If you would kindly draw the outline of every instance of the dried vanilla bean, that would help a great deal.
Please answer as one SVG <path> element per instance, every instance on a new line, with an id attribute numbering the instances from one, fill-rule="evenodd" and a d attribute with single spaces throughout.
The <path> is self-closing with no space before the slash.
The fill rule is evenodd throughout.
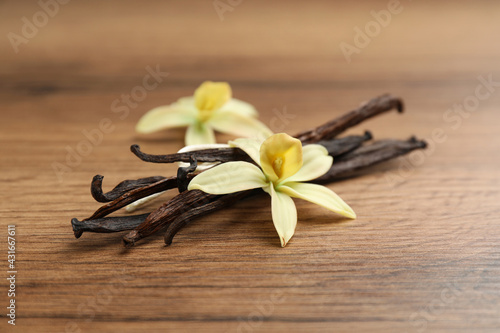
<path id="1" fill-rule="evenodd" d="M 218 162 L 243 161 L 252 162 L 251 158 L 242 150 L 238 148 L 214 148 L 188 152 L 163 155 L 153 155 L 145 153 L 141 151 L 139 145 L 132 145 L 130 149 L 137 157 L 146 162 L 157 163 L 189 162 L 192 156 L 196 157 L 198 162 Z"/>
<path id="2" fill-rule="evenodd" d="M 165 155 L 154 155 L 145 153 L 140 150 L 140 146 L 136 145 L 132 145 L 130 150 L 138 157 L 145 162 L 158 163 L 190 162 L 191 157 L 195 157 L 198 162 L 219 162 L 244 161 L 253 163 L 253 161 L 245 152 L 238 148 L 215 148 L 198 150 L 182 153 L 177 153 Z M 353 135 L 342 138 L 325 140 L 313 143 L 322 145 L 326 147 L 330 155 L 335 157 L 357 148 L 362 145 L 365 141 L 369 140 L 373 137 L 370 132 L 366 131 L 364 135 Z"/>
<path id="3" fill-rule="evenodd" d="M 162 180 L 166 178 L 162 176 L 156 176 L 138 179 L 136 180 L 127 180 L 123 181 L 110 191 L 106 193 L 103 193 L 102 186 L 102 181 L 104 177 L 101 175 L 95 175 L 91 183 L 91 192 L 92 196 L 96 201 L 104 203 L 115 200 L 127 192 L 139 188 L 155 183 Z"/>
<path id="4" fill-rule="evenodd" d="M 406 141 L 398 140 L 383 140 L 377 141 L 369 145 L 361 147 L 336 159 L 331 168 L 326 174 L 314 180 L 314 182 L 321 183 L 326 183 L 345 178 L 359 170 L 406 154 L 417 149 L 424 149 L 427 145 L 425 141 L 424 142 L 413 137 Z"/>
<path id="5" fill-rule="evenodd" d="M 89 220 L 80 221 L 74 217 L 71 221 L 75 237 L 78 238 L 85 232 L 107 233 L 111 233 L 129 230 L 133 229 L 140 225 L 147 217 L 149 213 L 145 214 L 113 217 L 108 217 Z"/>
<path id="6" fill-rule="evenodd" d="M 324 146 L 327 150 L 329 155 L 334 156 L 332 157 L 337 157 L 344 154 L 356 149 L 361 146 L 364 142 L 372 139 L 372 135 L 370 131 L 365 131 L 365 134 L 361 136 L 357 135 L 353 135 L 342 138 L 336 139 L 326 140 L 320 141 L 316 143 Z"/>
<path id="7" fill-rule="evenodd" d="M 258 189 L 254 190 L 243 191 L 221 196 L 218 199 L 203 205 L 194 207 L 186 211 L 178 216 L 170 222 L 164 235 L 164 241 L 167 246 L 171 245 L 173 238 L 180 230 L 194 219 L 229 206 L 242 199 L 262 192 L 262 190 Z"/>
<path id="8" fill-rule="evenodd" d="M 347 129 L 356 125 L 363 121 L 387 111 L 394 109 L 401 113 L 404 108 L 402 100 L 399 98 L 387 94 L 375 98 L 364 104 L 358 108 L 344 115 L 329 122 L 314 129 L 302 132 L 294 136 L 299 139 L 304 143 L 312 143 L 333 138 Z"/>
<path id="9" fill-rule="evenodd" d="M 190 165 L 186 167 L 179 167 L 177 173 L 177 183 L 178 191 L 181 193 L 187 190 L 190 181 L 193 177 L 189 175 L 191 173 L 195 171 L 197 167 L 197 160 L 195 156 L 190 157 Z"/>
<path id="10" fill-rule="evenodd" d="M 174 220 L 180 215 L 189 210 L 199 206 L 204 205 L 213 201 L 220 197 L 219 195 L 213 195 L 205 193 L 199 190 L 193 190 L 191 191 L 184 191 L 165 203 L 156 210 L 149 214 L 145 221 L 125 236 L 123 237 L 123 241 L 126 246 L 133 246 L 135 242 L 148 236 L 158 231 Z"/>
<path id="11" fill-rule="evenodd" d="M 170 189 L 177 188 L 177 177 L 169 177 L 161 180 L 155 183 L 135 189 L 125 193 L 116 199 L 102 206 L 97 210 L 95 211 L 93 215 L 84 220 L 86 221 L 104 217 L 109 214 L 137 200 L 159 192 L 161 192 Z"/>

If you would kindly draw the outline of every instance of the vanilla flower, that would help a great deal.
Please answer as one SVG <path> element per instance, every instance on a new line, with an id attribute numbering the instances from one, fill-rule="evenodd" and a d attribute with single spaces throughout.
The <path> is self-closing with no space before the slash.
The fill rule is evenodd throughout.
<path id="1" fill-rule="evenodd" d="M 356 218 L 354 211 L 336 194 L 326 187 L 317 184 L 303 183 L 320 177 L 328 171 L 334 161 L 323 146 L 315 144 L 307 145 L 303 147 L 301 141 L 282 132 L 271 136 L 262 143 L 256 140 L 248 139 L 240 139 L 230 142 L 231 146 L 238 147 L 246 152 L 258 166 L 248 162 L 239 161 L 223 163 L 203 172 L 192 179 L 187 189 L 191 190 L 198 189 L 211 194 L 225 194 L 257 188 L 261 188 L 271 196 L 272 216 L 273 222 L 281 241 L 281 246 L 285 246 L 294 233 L 297 221 L 297 213 L 292 197 L 306 200 L 324 207 L 332 211 L 349 218 Z"/>
<path id="2" fill-rule="evenodd" d="M 257 137 L 266 138 L 273 133 L 265 125 L 256 119 L 258 114 L 254 107 L 247 103 L 231 97 L 232 93 L 229 84 L 224 82 L 214 82 L 206 81 L 197 88 L 193 97 L 185 97 L 170 105 L 157 107 L 146 113 L 139 121 L 135 130 L 140 133 L 149 133 L 164 129 L 178 127 L 187 127 L 185 138 L 185 145 L 207 144 L 216 143 L 214 130 L 224 133 L 232 134 L 241 137 Z"/>

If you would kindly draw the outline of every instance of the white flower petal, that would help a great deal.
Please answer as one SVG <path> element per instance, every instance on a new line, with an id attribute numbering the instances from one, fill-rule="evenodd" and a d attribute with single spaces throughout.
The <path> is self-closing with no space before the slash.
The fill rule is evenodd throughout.
<path id="1" fill-rule="evenodd" d="M 237 161 L 239 162 L 229 162 L 221 164 L 201 173 L 192 179 L 188 187 L 189 190 L 198 189 L 211 194 L 226 194 L 267 186 L 265 175 L 263 173 L 257 166 L 247 162 Z"/>
<path id="2" fill-rule="evenodd" d="M 317 184 L 299 183 L 286 183 L 278 187 L 278 191 L 282 192 L 290 196 L 306 200 L 326 208 L 343 216 L 354 219 L 356 215 L 352 208 L 348 205 L 335 193 L 326 187 Z"/>
<path id="3" fill-rule="evenodd" d="M 283 181 L 283 183 L 290 182 L 298 182 L 309 181 L 317 178 L 323 175 L 331 168 L 333 161 L 333 157 L 329 156 L 327 151 L 325 147 L 320 145 L 314 144 L 310 144 L 303 147 L 302 151 L 303 153 L 303 164 L 300 170 L 296 173 Z"/>
<path id="4" fill-rule="evenodd" d="M 211 149 L 226 148 L 231 147 L 227 144 L 219 144 L 215 143 L 217 144 L 203 144 L 186 146 L 179 150 L 178 153 L 182 153 L 195 151 L 207 149 Z M 200 171 L 205 170 L 214 166 L 220 163 L 221 162 L 198 162 L 197 166 L 196 171 Z M 182 162 L 177 162 L 178 166 L 181 167 L 186 167 L 190 166 L 190 163 Z"/>
<path id="5" fill-rule="evenodd" d="M 164 193 L 168 192 L 166 191 L 162 191 L 140 199 L 133 202 L 125 207 L 126 212 L 130 213 L 133 212 L 140 207 L 145 205 L 156 198 Z"/>
<path id="6" fill-rule="evenodd" d="M 167 106 L 162 106 L 152 109 L 142 116 L 136 126 L 136 131 L 140 133 L 151 133 L 162 129 L 187 126 L 194 123 L 196 118 L 196 110 L 187 106 L 180 105 L 174 104 Z"/>
<path id="7" fill-rule="evenodd" d="M 213 144 L 199 144 L 186 146 L 182 148 L 178 151 L 178 153 L 182 153 L 208 149 L 228 148 L 231 146 L 229 144 L 215 143 Z"/>
<path id="8" fill-rule="evenodd" d="M 271 195 L 272 207 L 272 217 L 275 228 L 280 238 L 281 245 L 283 248 L 294 234 L 297 222 L 297 213 L 295 205 L 292 198 L 286 194 L 275 190 L 272 184 L 265 190 Z"/>
<path id="9" fill-rule="evenodd" d="M 258 113 L 256 109 L 250 104 L 246 102 L 233 98 L 230 99 L 230 100 L 223 105 L 220 109 L 220 111 L 231 111 L 240 114 L 244 116 L 257 117 Z"/>
<path id="10" fill-rule="evenodd" d="M 195 107 L 195 101 L 194 96 L 185 96 L 187 97 L 182 97 L 178 99 L 176 103 L 180 105 L 188 106 L 192 106 Z"/>
<path id="11" fill-rule="evenodd" d="M 247 153 L 259 166 L 260 164 L 260 147 L 262 143 L 262 141 L 254 139 L 246 138 L 238 138 L 240 139 L 233 140 L 228 142 L 231 147 L 236 147 L 241 149 Z"/>
<path id="12" fill-rule="evenodd" d="M 212 116 L 207 121 L 209 125 L 219 132 L 231 134 L 240 137 L 246 137 L 259 138 L 265 139 L 274 133 L 265 125 L 254 117 L 245 116 L 231 111 L 219 111 L 214 112 Z"/>
<path id="13" fill-rule="evenodd" d="M 214 133 L 212 129 L 204 124 L 205 123 L 197 122 L 194 124 L 189 126 L 186 132 L 185 138 L 185 142 L 186 146 L 202 144 L 212 144 L 216 142 Z"/>

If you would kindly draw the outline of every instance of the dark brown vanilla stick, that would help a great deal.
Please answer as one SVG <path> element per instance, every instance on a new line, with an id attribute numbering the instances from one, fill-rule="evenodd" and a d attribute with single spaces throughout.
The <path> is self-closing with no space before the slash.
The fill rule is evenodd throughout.
<path id="1" fill-rule="evenodd" d="M 190 165 L 186 167 L 179 167 L 177 171 L 177 185 L 179 193 L 181 193 L 187 190 L 188 188 L 189 183 L 194 176 L 192 173 L 196 171 L 197 167 L 197 161 L 196 159 L 193 155 L 190 161 Z"/>
<path id="2" fill-rule="evenodd" d="M 324 175 L 314 180 L 314 182 L 321 183 L 326 183 L 352 176 L 355 172 L 374 165 L 406 154 L 417 149 L 423 149 L 427 146 L 426 142 L 412 137 L 408 141 L 394 140 L 383 140 L 374 142 L 373 144 L 361 147 L 347 154 L 342 156 L 335 160 L 330 170 Z"/>
<path id="3" fill-rule="evenodd" d="M 93 215 L 83 221 L 86 221 L 101 218 L 127 205 L 140 199 L 151 195 L 160 192 L 170 189 L 177 188 L 177 177 L 169 177 L 161 180 L 155 183 L 132 190 L 122 195 L 116 199 L 102 206 L 97 210 L 95 211 Z"/>
<path id="4" fill-rule="evenodd" d="M 342 138 L 320 141 L 316 143 L 324 146 L 327 150 L 329 155 L 336 157 L 340 156 L 356 149 L 361 146 L 364 142 L 372 139 L 372 134 L 367 130 L 363 136 L 353 135 Z"/>
<path id="5" fill-rule="evenodd" d="M 127 216 L 108 217 L 84 221 L 80 221 L 75 218 L 74 217 L 71 221 L 75 237 L 78 238 L 85 232 L 107 233 L 111 233 L 129 230 L 136 228 L 139 225 L 146 219 L 149 213 L 144 214 Z"/>
<path id="6" fill-rule="evenodd" d="M 166 178 L 161 176 L 155 177 L 143 178 L 136 181 L 125 181 L 116 186 L 113 190 L 107 194 L 113 192 L 112 197 L 116 196 L 125 186 L 129 186 L 132 190 L 127 191 L 107 204 L 102 206 L 89 218 L 84 220 L 85 221 L 103 217 L 131 203 L 148 196 L 157 193 L 170 189 L 178 188 L 180 192 L 185 191 L 190 181 L 196 174 L 189 174 L 196 170 L 197 164 L 196 160 L 193 159 L 190 166 L 178 168 L 178 173 L 177 177 Z M 103 176 L 98 175 L 94 177 L 92 184 L 92 191 L 96 188 L 102 193 L 101 185 Z M 159 178 L 159 180 L 155 182 L 152 181 Z M 140 183 L 145 185 L 139 187 Z M 119 190 L 115 191 L 118 187 Z"/>
<path id="7" fill-rule="evenodd" d="M 170 222 L 164 235 L 164 241 L 167 246 L 171 245 L 173 239 L 176 234 L 179 231 L 194 219 L 229 206 L 242 199 L 263 192 L 259 189 L 254 190 L 244 191 L 221 196 L 217 199 L 204 205 L 194 207 L 186 211 L 174 219 Z"/>
<path id="8" fill-rule="evenodd" d="M 401 113 L 404 108 L 402 100 L 399 98 L 387 94 L 375 98 L 364 104 L 358 108 L 344 115 L 329 122 L 314 129 L 302 132 L 294 136 L 299 139 L 304 143 L 312 143 L 333 138 L 347 129 L 356 125 L 363 121 L 387 111 L 394 109 L 397 109 Z"/>
<path id="9" fill-rule="evenodd" d="M 241 161 L 245 161 L 252 162 L 251 158 L 242 150 L 238 148 L 214 148 L 182 153 L 178 153 L 166 155 L 153 155 L 142 152 L 138 145 L 132 145 L 130 149 L 137 157 L 146 162 L 157 163 L 190 162 L 190 158 L 194 156 L 198 162 L 218 162 Z"/>
<path id="10" fill-rule="evenodd" d="M 102 186 L 102 182 L 104 177 L 100 175 L 95 175 L 91 183 L 91 192 L 92 196 L 96 201 L 104 203 L 115 200 L 124 194 L 135 189 L 143 187 L 157 182 L 164 179 L 166 178 L 162 176 L 156 176 L 134 180 L 127 180 L 123 181 L 110 191 L 106 193 L 103 193 Z"/>
<path id="11" fill-rule="evenodd" d="M 242 161 L 253 162 L 249 156 L 245 152 L 238 148 L 228 148 L 206 149 L 183 153 L 179 153 L 164 155 L 154 155 L 145 153 L 141 151 L 139 145 L 132 145 L 130 149 L 137 157 L 146 162 L 158 163 L 190 162 L 190 158 L 193 157 L 199 162 L 221 162 Z M 355 149 L 362 145 L 366 141 L 372 139 L 372 134 L 367 130 L 364 135 L 353 135 L 342 138 L 326 140 L 315 142 L 326 147 L 330 155 L 335 157 Z"/>
<path id="12" fill-rule="evenodd" d="M 165 227 L 169 223 L 179 216 L 191 209 L 208 204 L 221 196 L 217 195 L 213 195 L 205 193 L 199 190 L 194 190 L 190 191 L 186 191 L 179 194 L 167 202 L 151 213 L 149 215 L 144 222 L 128 234 L 123 237 L 123 241 L 126 246 L 133 246 L 135 242 L 156 232 Z"/>

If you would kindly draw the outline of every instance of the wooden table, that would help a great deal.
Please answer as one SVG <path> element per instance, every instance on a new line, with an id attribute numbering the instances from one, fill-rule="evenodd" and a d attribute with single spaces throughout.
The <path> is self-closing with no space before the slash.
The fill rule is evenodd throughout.
<path id="1" fill-rule="evenodd" d="M 197 2 L 72 1 L 65 4 L 47 0 L 45 10 L 36 2 L 5 1 L 0 4 L 2 50 L 0 54 L 1 148 L 1 216 L 2 267 L 0 331 L 5 332 L 194 332 L 499 332 L 500 326 L 499 122 L 500 88 L 500 5 L 496 2 L 439 1 L 363 2 L 302 1 L 270 2 L 262 0 L 242 1 Z M 390 113 L 362 124 L 348 133 L 371 130 L 376 138 L 426 138 L 430 149 L 376 167 L 359 177 L 327 185 L 345 199 L 359 215 L 350 222 L 307 202 L 297 201 L 299 221 L 295 236 L 286 248 L 281 248 L 272 224 L 269 197 L 250 199 L 194 222 L 179 233 L 171 247 L 165 248 L 160 234 L 126 251 L 121 245 L 122 234 L 86 234 L 76 241 L 69 220 L 89 216 L 98 206 L 88 193 L 91 177 L 102 173 L 106 190 L 125 179 L 174 174 L 175 166 L 144 164 L 129 152 L 129 145 L 138 142 L 147 153 L 171 153 L 182 147 L 183 130 L 140 136 L 134 133 L 135 122 L 149 109 L 189 95 L 204 80 L 230 81 L 235 97 L 255 104 L 267 125 L 283 111 L 291 116 L 280 123 L 283 131 L 292 134 L 327 121 L 386 91 L 405 99 L 405 114 Z M 15 225 L 15 298 L 8 296 L 7 225 Z M 159 69 L 157 86 L 138 96 L 146 73 Z M 15 299 L 16 326 L 9 325 L 6 315 L 10 299 Z M 172 192 L 143 208 L 145 213 L 173 196 Z M 128 106 L 121 99 L 136 93 Z M 85 134 L 94 133 L 93 143 Z M 72 156 L 77 149 L 85 153 Z"/>

